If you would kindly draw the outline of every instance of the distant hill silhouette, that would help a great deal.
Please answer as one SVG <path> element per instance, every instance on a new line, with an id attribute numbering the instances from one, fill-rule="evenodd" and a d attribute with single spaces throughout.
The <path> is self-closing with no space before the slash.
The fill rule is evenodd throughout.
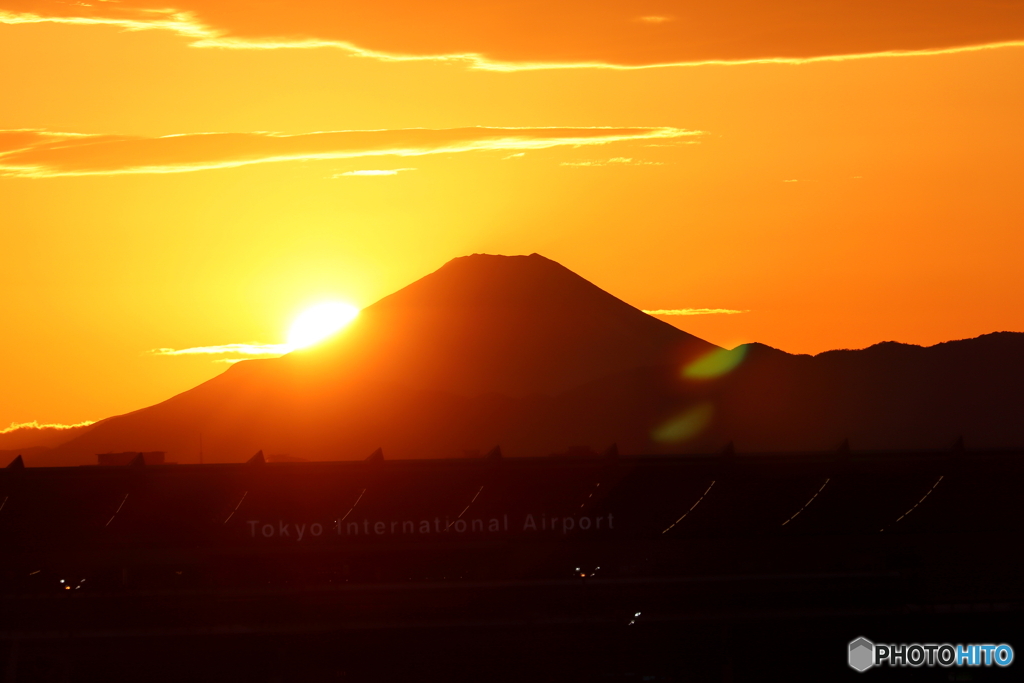
<path id="1" fill-rule="evenodd" d="M 887 342 L 861 350 L 830 351 L 816 356 L 792 355 L 758 343 L 741 346 L 734 352 L 745 357 L 734 370 L 713 380 L 681 380 L 678 366 L 639 369 L 600 379 L 561 396 L 536 422 L 524 424 L 511 444 L 520 443 L 524 449 L 537 449 L 557 428 L 564 442 L 599 444 L 616 441 L 624 452 L 716 452 L 732 441 L 742 451 L 795 450 L 832 450 L 847 438 L 855 450 L 950 448 L 962 436 L 969 448 L 1020 447 L 1024 442 L 1024 333 L 1003 332 L 926 347 Z M 706 418 L 707 424 L 685 440 L 672 440 L 671 426 L 694 416 Z"/>
<path id="2" fill-rule="evenodd" d="M 925 348 L 889 342 L 864 349 L 798 357 L 756 343 L 727 352 L 641 312 L 545 257 L 477 255 L 454 259 L 439 270 L 364 309 L 355 323 L 329 343 L 276 359 L 243 361 L 214 379 L 155 406 L 105 420 L 74 440 L 26 459 L 30 465 L 86 464 L 99 452 L 160 450 L 178 462 L 198 462 L 200 434 L 206 462 L 243 462 L 259 449 L 311 460 L 360 459 L 382 446 L 386 458 L 458 457 L 467 451 L 485 453 L 498 443 L 507 456 L 532 456 L 590 448 L 602 452 L 614 441 L 624 453 L 712 451 L 733 440 L 739 450 L 831 448 L 847 436 L 855 448 L 922 448 L 948 445 L 961 434 L 971 446 L 1024 446 L 1024 334 L 1000 333 Z"/>
<path id="3" fill-rule="evenodd" d="M 32 447 L 30 448 L 0 451 L 0 467 L 5 467 L 9 465 L 20 455 L 30 465 L 49 464 L 48 459 L 50 449 L 43 447 Z"/>

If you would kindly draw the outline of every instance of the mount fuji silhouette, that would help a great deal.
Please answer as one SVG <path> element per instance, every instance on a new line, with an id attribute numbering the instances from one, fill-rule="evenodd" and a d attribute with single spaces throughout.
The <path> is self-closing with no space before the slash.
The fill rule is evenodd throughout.
<path id="1" fill-rule="evenodd" d="M 1024 446 L 1024 333 L 997 333 L 925 348 L 889 342 L 858 351 L 834 351 L 813 356 L 795 356 L 756 343 L 726 351 L 635 309 L 542 255 L 498 256 L 477 254 L 451 260 L 438 270 L 364 309 L 356 321 L 329 342 L 273 359 L 242 361 L 212 380 L 154 406 L 104 420 L 64 444 L 26 457 L 30 466 L 94 463 L 99 452 L 164 451 L 172 462 L 199 462 L 200 442 L 207 462 L 244 462 L 257 450 L 311 460 L 362 459 L 380 446 L 388 459 L 454 457 L 487 452 L 499 443 L 506 456 L 533 456 L 572 451 L 602 451 L 614 442 L 625 453 L 713 452 L 733 441 L 740 450 L 824 450 L 848 437 L 858 449 L 947 447 L 960 435 L 977 447 Z"/>

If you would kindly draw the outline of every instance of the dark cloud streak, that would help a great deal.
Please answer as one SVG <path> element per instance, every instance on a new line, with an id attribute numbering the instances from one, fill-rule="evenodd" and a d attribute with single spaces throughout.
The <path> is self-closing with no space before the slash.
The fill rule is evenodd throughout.
<path id="1" fill-rule="evenodd" d="M 859 56 L 939 52 L 1024 42 L 1024 2 L 965 0 L 719 0 L 659 0 L 641 3 L 630 0 L 546 2 L 469 2 L 450 0 L 382 0 L 371 3 L 340 3 L 329 0 L 311 0 L 303 3 L 178 0 L 171 8 L 145 0 L 128 0 L 118 3 L 69 4 L 52 0 L 0 0 L 0 22 L 58 21 L 68 23 L 105 23 L 132 29 L 164 29 L 185 35 L 201 46 L 242 48 L 337 47 L 380 59 L 458 59 L 482 68 L 505 69 L 576 66 L 639 67 L 659 65 L 829 59 Z"/>

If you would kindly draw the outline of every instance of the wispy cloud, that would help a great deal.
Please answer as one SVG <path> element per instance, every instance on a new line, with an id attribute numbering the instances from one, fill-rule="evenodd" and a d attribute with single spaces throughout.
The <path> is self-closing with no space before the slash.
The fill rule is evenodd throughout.
<path id="1" fill-rule="evenodd" d="M 163 356 L 214 355 L 270 356 L 282 355 L 293 351 L 296 347 L 286 344 L 236 343 L 214 346 L 193 347 L 183 349 L 163 348 L 151 349 L 151 354 Z"/>
<path id="2" fill-rule="evenodd" d="M 466 64 L 473 68 L 501 71 L 562 68 L 637 69 L 719 64 L 799 63 L 941 54 L 1022 46 L 1024 42 L 1024 3 L 1013 1 L 941 0 L 900 0 L 896 2 L 819 2 L 808 13 L 805 0 L 725 0 L 715 3 L 695 3 L 690 0 L 659 1 L 657 13 L 638 15 L 633 0 L 606 0 L 595 13 L 592 1 L 572 0 L 556 3 L 484 3 L 487 9 L 455 2 L 425 3 L 408 0 L 382 0 L 372 3 L 309 2 L 298 4 L 268 2 L 240 4 L 235 0 L 174 0 L 173 7 L 156 0 L 69 2 L 62 0 L 0 0 L 0 24 L 56 23 L 81 26 L 112 26 L 132 31 L 159 30 L 179 34 L 196 47 L 252 50 L 333 48 L 356 56 L 388 61 L 431 60 Z"/>
<path id="3" fill-rule="evenodd" d="M 653 316 L 684 316 L 707 315 L 714 315 L 719 314 L 730 315 L 744 313 L 749 311 L 742 310 L 711 308 L 683 308 L 679 309 L 665 309 L 643 310 L 643 312 Z"/>
<path id="4" fill-rule="evenodd" d="M 414 129 L 335 131 L 290 135 L 263 132 L 182 134 L 151 138 L 113 135 L 81 135 L 43 131 L 0 131 L 0 171 L 2 175 L 38 178 L 64 176 L 178 173 L 233 168 L 254 164 L 393 156 L 405 157 L 490 150 L 534 150 L 561 147 L 599 146 L 620 142 L 691 139 L 701 136 L 703 132 L 670 127 L 503 128 L 473 127 L 452 129 Z"/>
<path id="5" fill-rule="evenodd" d="M 353 170 L 333 175 L 332 178 L 337 178 L 349 176 L 394 176 L 402 172 L 418 170 L 415 168 L 398 168 L 400 169 L 376 170 Z"/>
<path id="6" fill-rule="evenodd" d="M 11 130 L 0 130 L 0 154 L 17 151 L 45 144 L 52 144 L 72 140 L 90 138 L 94 136 L 82 134 L 53 132 L 35 129 L 15 129 Z"/>
<path id="7" fill-rule="evenodd" d="M 663 162 L 657 162 L 641 160 L 636 160 L 626 157 L 616 157 L 605 160 L 587 160 L 575 162 L 561 162 L 560 166 L 581 167 L 591 167 L 615 165 L 632 165 L 636 166 L 643 165 L 658 165 L 656 166 L 667 165 Z"/>
<path id="8" fill-rule="evenodd" d="M 215 39 L 220 33 L 200 22 L 194 14 L 173 9 L 135 8 L 126 5 L 117 5 L 107 2 L 100 5 L 90 5 L 83 3 L 67 3 L 56 0 L 51 3 L 41 2 L 36 4 L 50 6 L 35 12 L 19 12 L 0 9 L 0 24 L 18 25 L 52 23 L 86 26 L 113 26 L 131 31 L 156 30 L 166 30 L 194 40 Z"/>
<path id="9" fill-rule="evenodd" d="M 0 430 L 0 434 L 6 434 L 21 430 L 68 430 L 88 426 L 94 424 L 94 421 L 85 421 L 74 424 L 50 423 L 40 423 L 36 421 L 20 423 L 13 423 L 8 427 Z"/>

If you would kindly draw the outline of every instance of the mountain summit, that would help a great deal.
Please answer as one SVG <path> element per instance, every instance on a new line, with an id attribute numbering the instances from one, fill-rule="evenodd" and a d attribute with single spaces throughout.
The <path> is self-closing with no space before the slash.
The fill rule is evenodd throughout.
<path id="1" fill-rule="evenodd" d="M 296 363 L 305 356 L 317 364 L 336 366 L 348 377 L 356 374 L 382 381 L 467 395 L 494 393 L 515 397 L 559 393 L 610 374 L 694 358 L 718 348 L 648 315 L 618 299 L 558 263 L 537 254 L 516 257 L 476 254 L 451 260 L 440 269 L 364 309 L 356 323 L 330 343 L 311 351 L 294 354 Z"/>

